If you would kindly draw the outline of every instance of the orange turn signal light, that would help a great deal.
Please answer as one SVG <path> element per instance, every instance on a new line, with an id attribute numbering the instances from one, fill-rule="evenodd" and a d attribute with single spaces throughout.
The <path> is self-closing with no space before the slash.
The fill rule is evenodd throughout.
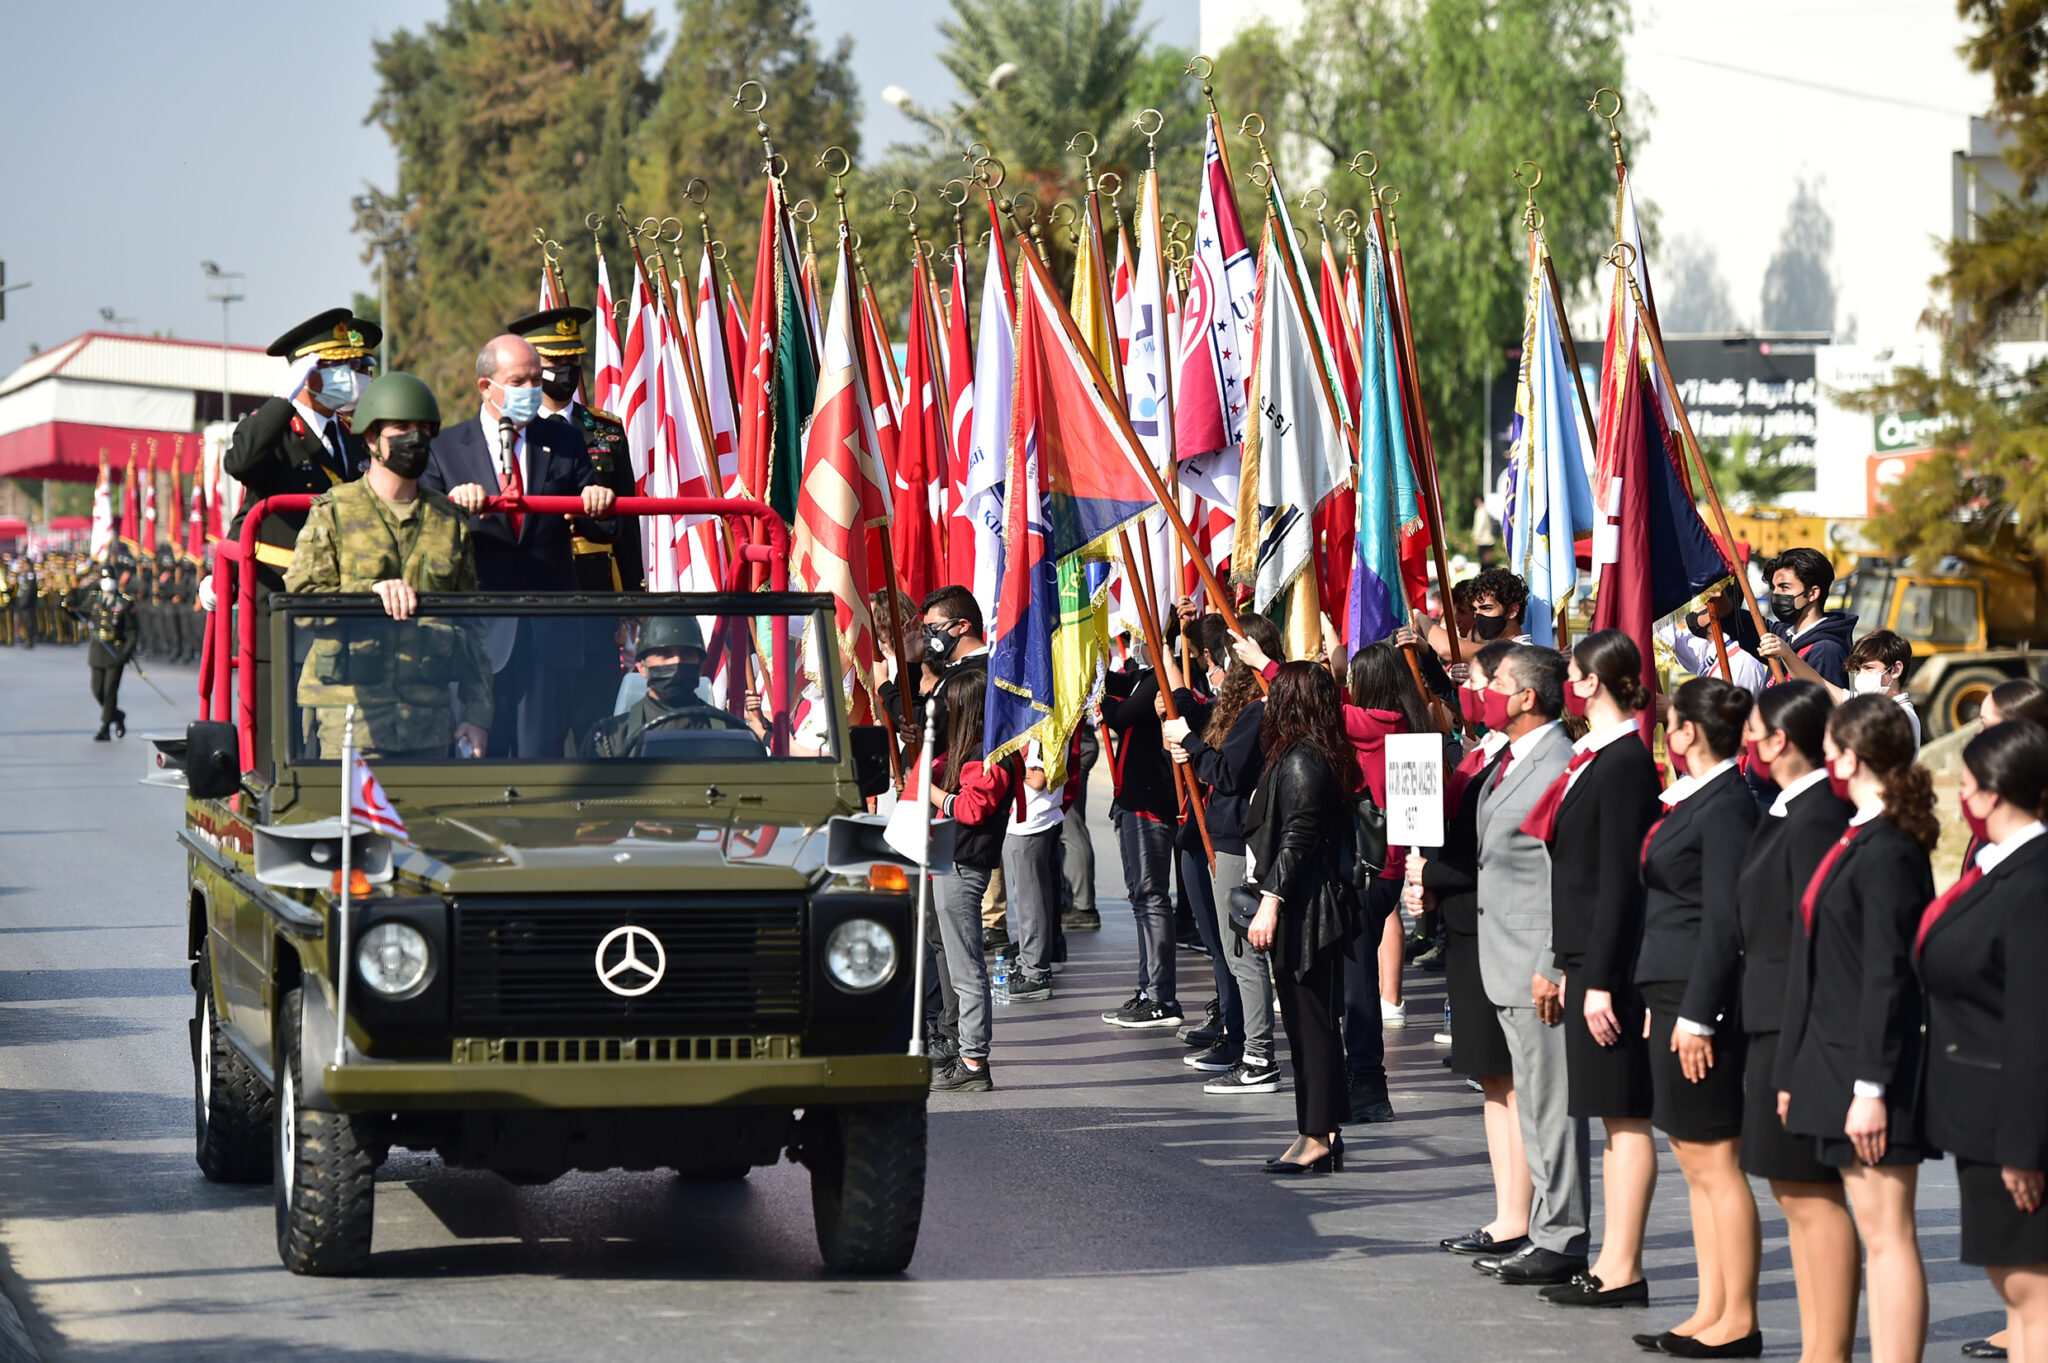
<path id="1" fill-rule="evenodd" d="M 908 879 L 904 868 L 894 864 L 876 863 L 868 868 L 868 883 L 872 889 L 897 892 L 907 891 L 909 887 Z"/>
<path id="2" fill-rule="evenodd" d="M 350 897 L 367 897 L 371 892 L 371 885 L 364 871 L 358 867 L 350 869 L 348 886 Z M 338 869 L 331 875 L 330 892 L 338 896 L 342 891 L 342 872 Z"/>

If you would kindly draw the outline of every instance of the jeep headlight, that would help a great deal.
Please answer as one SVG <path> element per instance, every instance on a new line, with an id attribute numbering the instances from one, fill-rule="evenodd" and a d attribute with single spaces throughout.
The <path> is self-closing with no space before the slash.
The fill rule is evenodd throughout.
<path id="1" fill-rule="evenodd" d="M 855 917 L 841 922 L 828 935 L 825 950 L 826 971 L 836 986 L 847 992 L 857 994 L 872 992 L 888 982 L 896 971 L 898 954 L 894 937 L 882 924 L 872 919 Z"/>
<path id="2" fill-rule="evenodd" d="M 357 962 L 360 975 L 370 987 L 385 996 L 402 999 L 418 993 L 426 983 L 432 968 L 430 946 L 424 935 L 410 924 L 398 921 L 385 921 L 370 928 L 363 936 L 358 947 Z"/>

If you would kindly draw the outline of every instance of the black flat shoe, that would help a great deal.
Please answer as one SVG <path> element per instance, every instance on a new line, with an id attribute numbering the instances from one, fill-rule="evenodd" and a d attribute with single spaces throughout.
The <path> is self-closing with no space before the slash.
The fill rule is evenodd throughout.
<path id="1" fill-rule="evenodd" d="M 1667 1332 L 1659 1334 L 1639 1333 L 1632 1335 L 1632 1341 L 1643 1351 L 1651 1353 L 1664 1353 L 1662 1341 L 1668 1337 L 1676 1337 Z"/>
<path id="2" fill-rule="evenodd" d="M 1605 1289 L 1597 1277 L 1587 1272 L 1573 1277 L 1569 1282 L 1545 1287 L 1538 1295 L 1547 1304 L 1557 1306 L 1602 1308 L 1647 1307 L 1649 1299 L 1647 1279 L 1612 1289 Z"/>
<path id="3" fill-rule="evenodd" d="M 1505 1257 L 1515 1253 L 1528 1243 L 1527 1236 L 1521 1236 L 1497 1241 L 1483 1228 L 1462 1236 L 1449 1238 L 1440 1241 L 1440 1248 L 1447 1252 L 1460 1255 L 1487 1255 Z"/>
<path id="4" fill-rule="evenodd" d="M 1262 1167 L 1269 1174 L 1291 1176 L 1319 1173 L 1341 1172 L 1343 1165 L 1343 1142 L 1338 1138 L 1324 1155 L 1311 1162 L 1303 1163 L 1288 1160 L 1283 1157 L 1267 1161 Z"/>
<path id="5" fill-rule="evenodd" d="M 1762 1356 L 1762 1332 L 1756 1331 L 1745 1337 L 1719 1345 L 1703 1344 L 1695 1338 L 1668 1333 L 1660 1337 L 1662 1352 L 1675 1357 L 1698 1359 L 1757 1358 Z"/>
<path id="6" fill-rule="evenodd" d="M 1991 1343 L 1989 1339 L 1979 1339 L 1966 1342 L 1961 1347 L 1961 1356 L 1974 1359 L 2003 1359 L 2009 1356 L 2007 1349 Z"/>

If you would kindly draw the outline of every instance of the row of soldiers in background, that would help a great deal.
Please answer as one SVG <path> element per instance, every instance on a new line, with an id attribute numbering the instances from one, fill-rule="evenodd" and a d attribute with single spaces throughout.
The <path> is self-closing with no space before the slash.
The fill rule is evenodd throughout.
<path id="1" fill-rule="evenodd" d="M 205 617 L 198 600 L 202 569 L 198 561 L 160 545 L 154 558 L 138 557 L 127 544 L 117 541 L 107 556 L 105 569 L 115 580 L 117 590 L 133 603 L 137 653 L 145 659 L 176 663 L 196 663 L 200 657 Z M 15 557 L 0 563 L 0 644 L 33 648 L 37 644 L 75 644 L 88 641 L 85 618 L 97 593 L 101 566 L 81 553 Z"/>

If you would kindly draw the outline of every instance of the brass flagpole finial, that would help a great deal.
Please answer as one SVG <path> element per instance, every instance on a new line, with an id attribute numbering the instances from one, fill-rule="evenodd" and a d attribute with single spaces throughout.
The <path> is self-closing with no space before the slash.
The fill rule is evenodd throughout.
<path id="1" fill-rule="evenodd" d="M 1074 134 L 1066 145 L 1066 150 L 1080 155 L 1084 163 L 1084 183 L 1088 192 L 1094 192 L 1097 188 L 1097 183 L 1092 166 L 1092 160 L 1099 150 L 1099 142 L 1093 133 L 1085 129 Z M 1087 139 L 1087 150 L 1081 150 L 1079 144 L 1083 138 Z"/>
<path id="2" fill-rule="evenodd" d="M 1050 213 L 1050 225 L 1055 228 L 1064 228 L 1070 247 L 1078 247 L 1080 236 L 1078 225 L 1081 216 L 1079 211 L 1071 201 L 1061 200 Z"/>
<path id="3" fill-rule="evenodd" d="M 1622 97 L 1614 88 L 1602 86 L 1589 101 L 1588 110 L 1606 122 L 1615 165 L 1619 168 L 1625 165 L 1617 122 L 1624 108 Z M 1603 102 L 1611 98 L 1612 108 L 1603 108 Z"/>
<path id="4" fill-rule="evenodd" d="M 1602 259 L 1628 275 L 1630 288 L 1634 292 L 1633 266 L 1636 256 L 1635 248 L 1627 241 L 1617 240 L 1611 250 Z"/>
<path id="5" fill-rule="evenodd" d="M 1376 181 L 1379 164 L 1376 154 L 1369 150 L 1361 150 L 1353 156 L 1347 167 L 1348 172 L 1366 179 L 1368 183 L 1368 197 L 1371 204 L 1377 207 L 1379 193 Z"/>
<path id="6" fill-rule="evenodd" d="M 1299 206 L 1305 209 L 1313 208 L 1321 239 L 1326 243 L 1330 240 L 1325 215 L 1328 202 L 1328 194 L 1320 188 L 1312 188 L 1302 195 Z"/>
<path id="7" fill-rule="evenodd" d="M 802 198 L 791 204 L 788 210 L 790 218 L 803 227 L 806 240 L 806 254 L 815 256 L 815 246 L 812 228 L 817 215 L 817 207 L 809 198 Z"/>
<path id="8" fill-rule="evenodd" d="M 1049 254 L 1044 242 L 1037 199 L 1027 191 L 1019 191 L 1002 202 L 1003 210 L 1011 220 L 1013 229 L 1030 241 L 1043 263 L 1050 265 Z"/>
<path id="9" fill-rule="evenodd" d="M 1525 226 L 1531 233 L 1540 233 L 1544 221 L 1542 212 L 1535 203 L 1534 192 L 1543 181 L 1543 171 L 1540 165 L 1530 160 L 1524 160 L 1517 165 L 1512 174 L 1513 180 L 1525 190 L 1525 207 L 1521 218 Z"/>
<path id="10" fill-rule="evenodd" d="M 760 140 L 764 156 L 763 173 L 779 180 L 787 168 L 787 161 L 777 153 L 772 143 L 771 130 L 762 115 L 769 98 L 763 82 L 751 79 L 741 83 L 732 97 L 732 107 L 756 115 L 756 134 Z M 749 88 L 755 93 L 752 102 L 747 102 Z"/>
<path id="11" fill-rule="evenodd" d="M 1355 271 L 1357 255 L 1357 239 L 1362 229 L 1361 219 L 1355 210 L 1347 208 L 1339 211 L 1335 220 L 1339 231 L 1345 238 L 1345 245 L 1347 260 Z"/>
<path id="12" fill-rule="evenodd" d="M 907 232 L 911 240 L 914 258 L 922 255 L 922 241 L 916 215 L 919 205 L 919 199 L 915 191 L 905 187 L 898 190 L 892 195 L 888 205 L 891 211 L 899 214 L 905 218 Z M 908 201 L 907 207 L 901 202 L 907 197 Z"/>
<path id="13" fill-rule="evenodd" d="M 1156 108 L 1147 107 L 1141 110 L 1133 120 L 1132 127 L 1145 136 L 1147 142 L 1148 160 L 1151 167 L 1156 170 L 1156 136 L 1164 128 L 1164 115 Z"/>
<path id="14" fill-rule="evenodd" d="M 940 190 L 940 196 L 953 207 L 953 219 L 957 248 L 963 247 L 965 239 L 963 209 L 969 190 L 967 180 L 958 177 L 947 180 Z M 954 198 L 950 192 L 955 186 L 959 186 L 959 198 Z"/>
<path id="15" fill-rule="evenodd" d="M 1264 137 L 1266 126 L 1262 116 L 1257 111 L 1245 114 L 1238 128 L 1239 135 L 1251 137 L 1257 147 L 1260 159 L 1260 166 L 1264 169 L 1266 180 L 1261 182 L 1254 178 L 1254 183 L 1264 184 L 1277 183 L 1277 176 Z"/>
<path id="16" fill-rule="evenodd" d="M 1220 115 L 1217 108 L 1214 89 L 1211 83 L 1214 67 L 1213 59 L 1203 54 L 1198 54 L 1189 60 L 1184 70 L 1184 74 L 1200 82 L 1202 92 L 1211 116 L 1220 122 Z"/>
<path id="17" fill-rule="evenodd" d="M 850 157 L 843 147 L 834 144 L 818 154 L 814 161 L 814 167 L 823 170 L 831 180 L 840 229 L 843 234 L 849 230 L 845 198 L 844 179 L 850 172 L 851 166 Z M 838 169 L 832 168 L 828 162 L 836 154 L 839 160 Z"/>
<path id="18" fill-rule="evenodd" d="M 597 212 L 590 212 L 585 215 L 584 224 L 592 234 L 594 244 L 601 247 L 601 233 L 605 220 L 604 214 Z"/>
<path id="19" fill-rule="evenodd" d="M 1099 190 L 1108 196 L 1110 203 L 1111 224 L 1116 231 L 1122 231 L 1119 198 L 1122 183 L 1120 175 L 1113 171 L 1106 171 L 1096 179 Z"/>

